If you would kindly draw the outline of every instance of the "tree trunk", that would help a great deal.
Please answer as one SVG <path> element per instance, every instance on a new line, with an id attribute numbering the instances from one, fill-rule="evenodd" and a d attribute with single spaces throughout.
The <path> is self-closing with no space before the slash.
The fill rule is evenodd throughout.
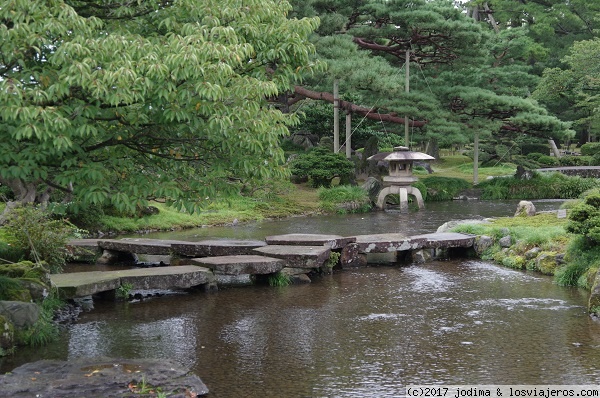
<path id="1" fill-rule="evenodd" d="M 437 139 L 433 138 L 430 138 L 427 147 L 427 154 L 437 159 L 441 158 L 440 157 L 439 148 L 438 144 Z"/>

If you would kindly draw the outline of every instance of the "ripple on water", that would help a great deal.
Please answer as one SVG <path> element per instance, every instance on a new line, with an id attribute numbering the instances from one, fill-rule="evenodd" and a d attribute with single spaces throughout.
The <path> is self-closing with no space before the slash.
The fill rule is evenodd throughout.
<path id="1" fill-rule="evenodd" d="M 578 308 L 584 308 L 577 305 L 568 304 L 567 301 L 560 299 L 545 298 L 525 297 L 524 298 L 504 299 L 491 299 L 481 300 L 475 303 L 484 306 L 489 306 L 502 307 L 508 310 L 523 309 L 525 308 L 539 310 L 548 310 L 555 311 L 568 310 Z"/>

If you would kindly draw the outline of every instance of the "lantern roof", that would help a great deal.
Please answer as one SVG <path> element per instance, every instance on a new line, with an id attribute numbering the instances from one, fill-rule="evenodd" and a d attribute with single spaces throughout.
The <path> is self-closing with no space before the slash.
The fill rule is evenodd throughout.
<path id="1" fill-rule="evenodd" d="M 407 161 L 422 160 L 434 160 L 435 158 L 431 156 L 424 153 L 411 151 L 407 147 L 403 146 L 394 147 L 394 152 L 382 152 L 374 155 L 368 158 L 368 160 L 377 160 L 396 161 L 409 160 Z"/>

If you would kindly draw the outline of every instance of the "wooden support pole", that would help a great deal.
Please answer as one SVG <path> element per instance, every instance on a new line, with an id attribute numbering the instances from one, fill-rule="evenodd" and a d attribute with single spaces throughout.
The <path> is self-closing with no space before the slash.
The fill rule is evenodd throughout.
<path id="1" fill-rule="evenodd" d="M 333 88 L 334 102 L 334 153 L 338 153 L 340 148 L 339 137 L 339 80 L 335 79 Z"/>
<path id="2" fill-rule="evenodd" d="M 346 157 L 349 159 L 351 156 L 351 118 L 351 113 L 347 111 L 346 116 L 346 130 L 345 149 Z"/>
<path id="3" fill-rule="evenodd" d="M 408 93 L 409 91 L 409 85 L 410 69 L 409 64 L 410 66 L 410 50 L 407 48 L 405 56 L 405 92 Z M 410 148 L 410 140 L 409 119 L 406 114 L 404 122 L 405 128 L 405 146 Z"/>

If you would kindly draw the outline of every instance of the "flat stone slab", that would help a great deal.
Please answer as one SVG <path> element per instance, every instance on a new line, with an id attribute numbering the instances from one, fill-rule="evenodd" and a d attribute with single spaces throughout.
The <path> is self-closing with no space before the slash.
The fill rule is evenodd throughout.
<path id="1" fill-rule="evenodd" d="M 175 243 L 186 243 L 181 241 L 140 238 L 126 238 L 122 239 L 98 240 L 98 246 L 103 249 L 125 252 L 140 254 L 163 255 L 167 255 L 171 254 L 171 245 Z"/>
<path id="2" fill-rule="evenodd" d="M 191 265 L 186 266 L 174 266 L 112 271 L 100 271 L 51 274 L 51 283 L 57 287 L 61 298 L 82 297 L 116 289 L 123 284 L 131 284 L 133 289 L 161 289 L 188 288 L 213 282 L 215 277 L 210 269 Z"/>
<path id="3" fill-rule="evenodd" d="M 215 273 L 222 274 L 233 275 L 248 274 L 252 275 L 259 274 L 270 274 L 282 270 L 285 265 L 285 260 L 270 257 L 255 255 L 233 255 L 231 256 L 223 256 L 213 257 L 195 258 L 190 260 L 194 264 L 212 269 Z"/>
<path id="4" fill-rule="evenodd" d="M 149 396 L 142 390 L 143 384 L 156 390 L 158 388 L 168 396 L 187 397 L 208 395 L 209 390 L 199 377 L 191 373 L 173 360 L 162 359 L 75 358 L 68 361 L 44 360 L 25 364 L 0 377 L 0 397 L 122 397 Z"/>
<path id="5" fill-rule="evenodd" d="M 409 250 L 413 250 L 421 248 L 421 244 L 425 242 L 427 238 L 421 237 L 407 237 L 406 235 L 398 233 L 389 233 L 385 234 L 361 235 L 355 236 L 356 242 L 352 245 L 356 245 L 359 253 L 367 254 L 370 253 L 384 253 Z"/>
<path id="6" fill-rule="evenodd" d="M 173 253 L 184 256 L 193 257 L 229 256 L 232 255 L 246 255 L 255 254 L 253 250 L 267 245 L 264 241 L 254 240 L 204 240 L 197 242 L 177 242 L 172 244 L 171 246 Z"/>
<path id="7" fill-rule="evenodd" d="M 298 268 L 318 268 L 324 265 L 324 264 L 329 258 L 331 250 L 330 248 L 322 245 L 310 246 L 286 245 L 269 245 L 255 249 L 255 251 L 264 255 L 285 260 L 287 267 Z"/>
<path id="8" fill-rule="evenodd" d="M 433 233 L 414 236 L 411 239 L 426 239 L 421 248 L 445 248 L 468 247 L 472 247 L 475 241 L 475 236 L 473 235 L 458 233 L 449 232 L 447 233 Z"/>
<path id="9" fill-rule="evenodd" d="M 356 241 L 355 237 L 344 237 L 337 235 L 315 234 L 299 234 L 295 233 L 293 234 L 286 234 L 266 237 L 267 244 L 272 245 L 299 245 L 303 246 L 324 245 L 332 249 L 341 249 L 350 243 Z"/>

